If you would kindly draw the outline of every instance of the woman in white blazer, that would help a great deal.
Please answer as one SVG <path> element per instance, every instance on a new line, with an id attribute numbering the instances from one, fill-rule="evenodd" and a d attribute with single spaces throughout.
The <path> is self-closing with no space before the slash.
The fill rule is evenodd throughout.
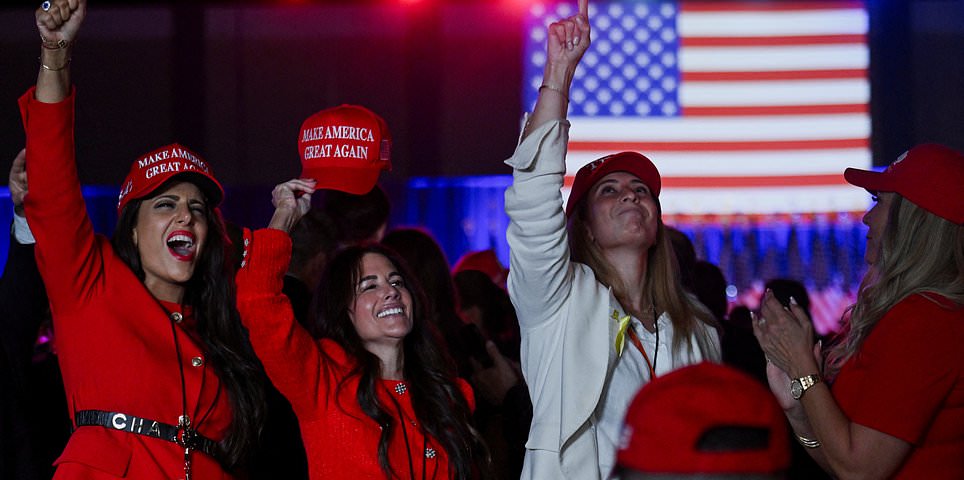
<path id="1" fill-rule="evenodd" d="M 625 410 L 638 389 L 652 378 L 685 365 L 720 358 L 719 341 L 712 314 L 681 288 L 675 257 L 660 216 L 660 175 L 650 160 L 636 152 L 622 152 L 596 160 L 578 171 L 565 211 L 562 196 L 569 122 L 565 119 L 571 82 L 580 59 L 589 45 L 588 0 L 579 0 L 578 14 L 548 26 L 547 59 L 538 101 L 524 128 L 517 149 L 506 163 L 513 167 L 513 185 L 506 191 L 506 210 L 511 220 L 507 233 L 511 256 L 508 288 L 522 328 L 522 366 L 534 407 L 522 479 L 607 479 L 613 467 Z"/>

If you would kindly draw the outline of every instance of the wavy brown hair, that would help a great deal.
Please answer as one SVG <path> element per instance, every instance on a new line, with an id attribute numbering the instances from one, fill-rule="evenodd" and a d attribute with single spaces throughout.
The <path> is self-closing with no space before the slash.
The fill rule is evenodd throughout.
<path id="1" fill-rule="evenodd" d="M 964 226 L 956 224 L 924 210 L 894 192 L 876 263 L 868 269 L 859 288 L 856 302 L 844 314 L 844 327 L 836 343 L 827 352 L 827 376 L 834 377 L 846 361 L 858 352 L 863 342 L 882 317 L 899 302 L 911 295 L 922 293 L 931 293 L 944 297 L 958 305 L 964 304 Z"/>

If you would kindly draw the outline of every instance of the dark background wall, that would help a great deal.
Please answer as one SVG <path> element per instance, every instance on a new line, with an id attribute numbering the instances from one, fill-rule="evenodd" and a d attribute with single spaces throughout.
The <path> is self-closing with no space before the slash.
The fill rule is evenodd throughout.
<path id="1" fill-rule="evenodd" d="M 512 153 L 521 114 L 522 17 L 525 1 L 469 1 L 295 2 L 158 2 L 148 4 L 92 1 L 72 62 L 78 93 L 77 136 L 81 178 L 85 184 L 119 185 L 135 155 L 176 140 L 195 148 L 211 161 L 222 183 L 243 190 L 260 190 L 299 174 L 296 138 L 301 121 L 315 111 L 342 103 L 360 103 L 384 115 L 392 130 L 394 171 L 383 176 L 383 184 L 397 199 L 407 179 L 416 176 L 447 176 L 509 173 L 500 161 Z M 871 19 L 873 146 L 876 163 L 885 164 L 915 142 L 938 141 L 964 150 L 964 0 L 924 1 L 869 0 Z M 35 81 L 39 48 L 31 1 L 0 7 L 0 170 L 5 178 L 12 158 L 24 141 L 15 99 Z"/>

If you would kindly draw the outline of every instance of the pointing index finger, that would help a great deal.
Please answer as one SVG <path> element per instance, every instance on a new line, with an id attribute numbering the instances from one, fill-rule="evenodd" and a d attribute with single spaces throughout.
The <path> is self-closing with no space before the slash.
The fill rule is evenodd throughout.
<path id="1" fill-rule="evenodd" d="M 588 19 L 588 8 L 589 0 L 578 0 L 578 14 Z"/>

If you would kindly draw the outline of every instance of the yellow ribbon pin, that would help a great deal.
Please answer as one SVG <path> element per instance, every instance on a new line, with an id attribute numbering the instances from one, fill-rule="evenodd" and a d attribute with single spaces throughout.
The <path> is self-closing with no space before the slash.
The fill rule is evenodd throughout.
<path id="1" fill-rule="evenodd" d="M 620 357 L 625 347 L 626 335 L 627 328 L 629 327 L 631 318 L 629 315 L 620 318 L 617 310 L 613 310 L 612 319 L 618 320 L 619 324 L 618 330 L 615 339 L 614 345 L 617 353 L 617 357 Z"/>

